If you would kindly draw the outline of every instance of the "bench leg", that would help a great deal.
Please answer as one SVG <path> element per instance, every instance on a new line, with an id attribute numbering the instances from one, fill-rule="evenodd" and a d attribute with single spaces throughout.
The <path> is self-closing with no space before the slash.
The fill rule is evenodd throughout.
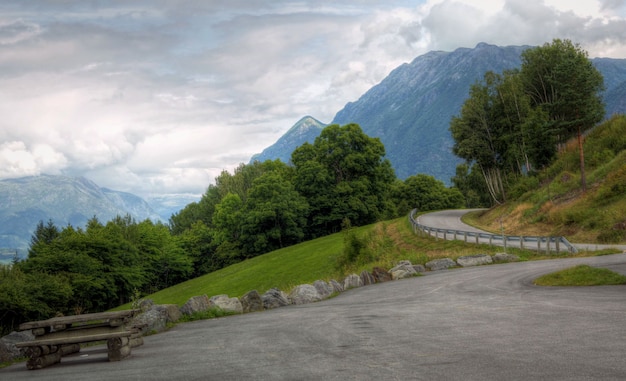
<path id="1" fill-rule="evenodd" d="M 61 361 L 62 353 L 57 346 L 40 346 L 36 347 L 31 347 L 26 351 L 29 356 L 26 365 L 29 370 L 41 369 L 47 366 L 57 363 Z"/>
<path id="2" fill-rule="evenodd" d="M 107 340 L 108 356 L 108 361 L 119 361 L 127 357 L 131 354 L 131 348 L 130 341 L 128 337 L 120 337 L 118 338 L 112 338 Z"/>

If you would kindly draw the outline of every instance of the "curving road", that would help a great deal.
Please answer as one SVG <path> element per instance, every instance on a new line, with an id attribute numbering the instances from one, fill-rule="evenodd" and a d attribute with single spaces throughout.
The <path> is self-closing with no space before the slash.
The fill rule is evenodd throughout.
<path id="1" fill-rule="evenodd" d="M 130 358 L 117 363 L 108 363 L 100 347 L 85 350 L 77 357 L 63 359 L 63 363 L 38 371 L 28 371 L 23 363 L 0 370 L 1 380 L 174 380 L 466 380 L 626 380 L 626 323 L 626 286 L 562 288 L 543 288 L 532 285 L 532 280 L 539 275 L 583 263 L 609 268 L 626 274 L 626 254 L 606 256 L 512 263 L 433 272 L 424 276 L 354 289 L 322 302 L 212 320 L 181 324 L 164 333 L 146 337 L 144 346 L 134 349 Z"/>
<path id="2" fill-rule="evenodd" d="M 479 233 L 491 233 L 486 231 L 476 228 L 461 221 L 461 217 L 468 212 L 481 209 L 456 209 L 452 210 L 446 210 L 429 213 L 418 216 L 417 222 L 423 225 L 433 228 L 455 230 Z M 596 251 L 594 250 L 615 249 L 626 252 L 626 245 L 620 245 L 577 243 L 573 243 L 571 244 L 579 250 Z M 482 243 L 487 243 L 489 240 L 481 240 Z M 516 243 L 509 243 L 510 245 L 514 245 Z M 452 235 L 447 238 L 452 239 Z M 517 243 L 517 247 L 519 247 L 519 243 Z M 441 234 L 439 237 L 442 238 Z"/>

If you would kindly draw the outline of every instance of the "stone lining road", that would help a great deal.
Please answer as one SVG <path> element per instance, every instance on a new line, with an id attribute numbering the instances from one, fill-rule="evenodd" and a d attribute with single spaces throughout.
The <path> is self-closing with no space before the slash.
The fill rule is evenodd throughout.
<path id="1" fill-rule="evenodd" d="M 424 276 L 373 285 L 347 291 L 334 298 L 316 303 L 218 319 L 181 324 L 164 333 L 146 337 L 144 346 L 134 349 L 130 358 L 110 364 L 100 346 L 84 351 L 78 356 L 64 359 L 61 363 L 39 371 L 28 371 L 23 363 L 0 370 L 1 380 L 358 380 L 626 380 L 626 286 L 548 288 L 533 286 L 532 280 L 542 274 L 584 263 L 612 269 L 626 274 L 626 254 L 605 256 L 512 263 L 431 272 Z"/>

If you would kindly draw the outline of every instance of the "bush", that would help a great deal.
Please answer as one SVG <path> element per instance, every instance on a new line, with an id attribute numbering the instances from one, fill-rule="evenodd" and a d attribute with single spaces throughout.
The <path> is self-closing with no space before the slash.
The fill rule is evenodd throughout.
<path id="1" fill-rule="evenodd" d="M 598 236 L 597 239 L 600 243 L 610 244 L 619 243 L 626 240 L 626 231 L 619 230 L 615 229 L 603 230 Z"/>
<path id="2" fill-rule="evenodd" d="M 522 197 L 525 193 L 539 189 L 539 178 L 532 176 L 524 176 L 519 179 L 512 187 L 509 192 L 509 197 L 512 199 L 518 199 Z"/>

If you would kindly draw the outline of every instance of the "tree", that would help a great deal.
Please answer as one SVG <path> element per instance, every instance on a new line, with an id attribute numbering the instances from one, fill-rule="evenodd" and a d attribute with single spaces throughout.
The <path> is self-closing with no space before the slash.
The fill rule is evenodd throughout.
<path id="1" fill-rule="evenodd" d="M 494 104 L 497 98 L 495 91 L 495 78 L 492 73 L 486 73 L 484 82 L 472 85 L 469 98 L 464 102 L 459 116 L 453 117 L 450 126 L 450 130 L 455 143 L 453 147 L 453 153 L 469 163 L 476 163 L 482 174 L 492 199 L 497 203 L 505 202 L 505 186 L 502 172 L 505 154 L 502 149 L 501 139 L 503 134 L 502 124 L 497 123 Z"/>
<path id="2" fill-rule="evenodd" d="M 55 239 L 59 237 L 60 233 L 59 229 L 50 218 L 45 226 L 43 221 L 39 221 L 33 234 L 31 238 L 28 255 L 33 257 L 37 255 L 37 251 L 41 249 L 41 247 L 52 243 Z"/>
<path id="3" fill-rule="evenodd" d="M 396 198 L 400 200 L 407 200 L 409 205 L 413 208 L 417 208 L 420 211 L 440 210 L 445 209 L 460 208 L 464 206 L 464 198 L 460 191 L 456 188 L 446 188 L 443 182 L 436 179 L 432 176 L 423 174 L 418 174 L 407 178 L 396 190 Z"/>
<path id="4" fill-rule="evenodd" d="M 256 178 L 249 192 L 243 226 L 243 240 L 245 245 L 244 250 L 247 256 L 257 255 L 300 242 L 303 238 L 307 220 L 309 206 L 305 198 L 298 193 L 290 182 L 285 179 L 277 172 L 268 172 Z"/>
<path id="5" fill-rule="evenodd" d="M 344 126 L 334 125 L 327 126 L 315 140 L 313 144 L 306 143 L 295 150 L 292 154 L 291 161 L 295 168 L 295 186 L 297 191 L 306 198 L 310 206 L 309 232 L 312 237 L 339 231 L 343 220 L 347 218 L 356 226 L 371 223 L 388 216 L 391 209 L 388 203 L 390 188 L 396 177 L 389 161 L 385 158 L 385 148 L 378 138 L 372 138 L 363 133 L 358 124 L 349 124 Z"/>
<path id="6" fill-rule="evenodd" d="M 551 43 L 547 43 L 540 47 L 528 49 L 522 53 L 522 65 L 520 73 L 525 89 L 531 100 L 533 106 L 545 110 L 551 122 L 549 128 L 556 132 L 556 142 L 563 143 L 572 136 L 577 136 L 580 158 L 581 182 L 582 190 L 586 192 L 586 184 L 582 135 L 585 131 L 591 128 L 604 117 L 605 111 L 600 92 L 604 89 L 603 77 L 588 58 L 588 54 L 578 44 L 574 44 L 568 40 L 555 39 Z"/>
<path id="7" fill-rule="evenodd" d="M 455 175 L 451 180 L 455 188 L 459 190 L 465 199 L 465 207 L 470 208 L 480 208 L 489 207 L 491 204 L 491 198 L 485 184 L 479 169 L 474 167 L 472 168 L 466 163 L 462 163 L 457 166 Z"/>

